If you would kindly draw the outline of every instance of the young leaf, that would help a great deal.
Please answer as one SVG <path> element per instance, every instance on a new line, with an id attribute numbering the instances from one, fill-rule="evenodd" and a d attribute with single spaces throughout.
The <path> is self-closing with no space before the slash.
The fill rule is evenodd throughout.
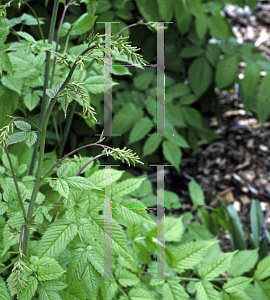
<path id="1" fill-rule="evenodd" d="M 112 192 L 112 197 L 116 199 L 119 197 L 121 197 L 130 193 L 138 188 L 145 179 L 146 178 L 130 178 L 115 185 L 115 186 Z"/>
<path id="2" fill-rule="evenodd" d="M 159 146 L 163 138 L 162 136 L 158 135 L 152 135 L 148 137 L 143 147 L 143 155 L 141 156 L 146 156 L 151 154 L 156 151 L 156 150 Z"/>
<path id="3" fill-rule="evenodd" d="M 27 135 L 26 143 L 28 147 L 29 146 L 30 147 L 31 146 L 36 142 L 37 138 L 37 134 L 34 132 L 29 132 Z"/>
<path id="4" fill-rule="evenodd" d="M 92 16 L 87 14 L 89 13 L 85 13 L 74 23 L 72 24 L 72 28 L 70 34 L 73 35 L 80 35 L 88 31 L 92 28 L 94 24 L 96 19 L 99 16 Z"/>
<path id="5" fill-rule="evenodd" d="M 57 175 L 60 179 L 60 177 L 65 177 L 68 173 L 70 168 L 70 164 L 68 163 L 66 163 L 62 165 L 57 169 Z"/>
<path id="6" fill-rule="evenodd" d="M 180 172 L 180 168 L 179 168 L 181 160 L 182 154 L 182 153 L 179 147 L 174 143 L 170 141 L 166 141 L 165 139 L 162 144 L 163 153 L 165 157 L 169 162 L 173 164 L 173 166 L 178 170 L 176 171 Z"/>
<path id="7" fill-rule="evenodd" d="M 167 282 L 163 285 L 162 289 L 164 297 L 163 299 L 165 300 L 174 299 L 181 299 L 186 300 L 190 299 L 189 295 L 188 295 L 183 287 L 180 283 L 179 281 L 173 280 L 167 280 Z"/>
<path id="8" fill-rule="evenodd" d="M 129 144 L 136 142 L 142 139 L 149 133 L 153 126 L 153 124 L 149 118 L 147 117 L 143 117 L 135 123 L 130 133 L 129 138 Z"/>
<path id="9" fill-rule="evenodd" d="M 14 122 L 16 127 L 21 130 L 24 131 L 30 131 L 31 129 L 31 125 L 29 123 L 22 121 L 16 121 Z"/>

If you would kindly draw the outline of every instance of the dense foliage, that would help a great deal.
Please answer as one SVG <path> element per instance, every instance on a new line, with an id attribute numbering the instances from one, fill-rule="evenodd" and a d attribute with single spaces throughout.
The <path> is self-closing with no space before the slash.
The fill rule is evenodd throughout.
<path id="1" fill-rule="evenodd" d="M 240 83 L 245 107 L 251 109 L 256 104 L 261 122 L 267 118 L 268 112 L 259 109 L 269 95 L 265 92 L 268 76 L 260 80 L 258 71 L 269 68 L 269 63 L 257 53 L 252 45 L 238 45 L 233 37 L 230 25 L 222 15 L 223 1 L 102 0 L 66 1 L 45 1 L 42 5 L 34 1 L 1 1 L 0 12 L 0 68 L 1 74 L 0 97 L 0 145 L 2 149 L 0 171 L 0 299 L 63 299 L 72 300 L 95 299 L 102 300 L 121 299 L 268 299 L 270 284 L 270 261 L 266 245 L 270 237 L 258 202 L 252 201 L 251 233 L 242 223 L 233 207 L 222 207 L 209 212 L 200 186 L 193 179 L 189 186 L 190 197 L 201 222 L 195 221 L 192 213 L 185 213 L 176 219 L 171 212 L 182 206 L 176 193 L 165 191 L 165 207 L 169 213 L 158 226 L 156 218 L 157 196 L 153 195 L 152 183 L 145 176 L 133 177 L 128 171 L 100 166 L 100 162 L 110 163 L 109 157 L 124 163 L 147 167 L 149 163 L 160 162 L 159 146 L 167 161 L 180 171 L 181 149 L 196 148 L 197 140 L 217 138 L 207 127 L 207 120 L 202 117 L 209 110 L 218 113 L 214 87 L 221 89 L 230 86 L 237 78 L 238 62 L 243 59 L 249 63 L 244 78 Z M 155 69 L 142 66 L 154 61 L 158 25 L 155 21 L 174 21 L 166 31 L 166 130 L 175 136 L 147 136 L 155 130 Z M 95 133 L 102 133 L 104 122 L 103 107 L 105 38 L 104 25 L 95 22 L 122 21 L 113 25 L 111 38 L 113 86 L 113 133 L 123 134 L 116 137 L 106 137 L 111 146 L 103 144 L 103 134 L 96 143 Z M 233 253 L 222 253 L 217 238 L 221 226 L 230 232 Z M 133 44 L 142 48 L 143 59 L 128 41 L 129 32 Z M 257 1 L 249 1 L 236 1 L 240 5 L 249 4 L 254 8 Z M 134 13 L 140 13 L 145 20 L 134 20 Z M 165 240 L 161 241 L 158 236 L 165 228 Z M 126 148 L 129 144 L 139 155 Z M 164 273 L 160 270 L 165 258 Z M 132 75 L 132 79 L 127 80 L 125 75 Z M 251 87 L 254 77 L 259 78 Z M 138 67 L 128 68 L 125 64 Z M 139 158 L 142 154 L 144 164 Z"/>

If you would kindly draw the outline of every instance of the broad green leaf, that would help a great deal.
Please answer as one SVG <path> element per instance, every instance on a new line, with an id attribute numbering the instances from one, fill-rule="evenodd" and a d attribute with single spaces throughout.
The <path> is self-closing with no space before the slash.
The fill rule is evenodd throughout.
<path id="1" fill-rule="evenodd" d="M 120 277 L 119 281 L 123 287 L 133 286 L 139 283 L 140 281 L 138 277 L 134 274 L 125 269 L 119 268 L 120 269 L 116 269 L 115 275 L 117 276 L 115 277 Z"/>
<path id="2" fill-rule="evenodd" d="M 142 117 L 144 118 L 139 119 L 134 125 L 130 133 L 129 138 L 129 142 L 130 144 L 138 141 L 142 139 L 149 133 L 153 126 L 153 124 L 149 118 L 147 117 Z"/>
<path id="3" fill-rule="evenodd" d="M 263 280 L 269 277 L 270 277 L 270 256 L 268 256 L 261 260 L 257 266 L 254 276 L 255 279 L 258 280 Z"/>
<path id="4" fill-rule="evenodd" d="M 91 264 L 87 264 L 85 269 L 82 275 L 81 280 L 82 283 L 81 283 L 85 291 L 92 297 L 89 298 L 95 299 L 97 298 L 97 294 L 99 289 L 99 281 L 100 281 L 97 277 L 101 276 L 100 275 L 94 268 Z M 104 258 L 103 256 L 103 260 L 104 262 Z"/>
<path id="5" fill-rule="evenodd" d="M 207 31 L 207 26 L 208 22 L 207 16 L 206 18 L 204 14 L 199 14 L 201 15 L 197 15 L 195 18 L 196 32 L 198 36 L 200 39 L 204 39 Z"/>
<path id="6" fill-rule="evenodd" d="M 6 52 L 3 52 L 2 55 L 2 57 L 0 57 L 0 63 L 2 58 L 3 67 L 2 65 L 2 67 L 10 73 L 12 73 L 12 64 L 9 57 Z"/>
<path id="7" fill-rule="evenodd" d="M 58 262 L 54 259 L 49 257 L 44 257 L 40 259 L 39 258 L 37 273 L 38 277 L 37 277 L 39 281 L 45 281 L 54 280 L 61 276 L 65 272 L 61 267 Z"/>
<path id="8" fill-rule="evenodd" d="M 159 146 L 163 138 L 162 136 L 158 135 L 153 135 L 149 136 L 145 143 L 143 147 L 143 157 L 151 154 L 156 151 L 156 150 Z"/>
<path id="9" fill-rule="evenodd" d="M 227 272 L 229 276 L 239 276 L 251 270 L 255 265 L 258 260 L 259 256 L 258 257 L 258 252 L 259 248 L 252 250 L 244 250 L 240 251 L 232 258 L 230 266 Z"/>
<path id="10" fill-rule="evenodd" d="M 85 292 L 80 283 L 73 284 L 75 285 L 70 286 L 68 290 L 61 290 L 59 293 L 61 297 L 61 299 L 70 300 L 85 300 L 86 298 Z"/>
<path id="11" fill-rule="evenodd" d="M 35 44 L 36 42 L 35 40 L 29 33 L 21 31 L 17 31 L 17 34 L 22 37 L 26 40 L 32 44 Z"/>
<path id="12" fill-rule="evenodd" d="M 30 92 L 24 95 L 24 98 L 23 96 L 25 106 L 31 111 L 35 108 L 36 108 L 40 100 L 40 96 L 42 96 L 42 92 L 37 90 L 32 91 L 34 92 Z"/>
<path id="13" fill-rule="evenodd" d="M 254 278 L 241 277 L 237 277 L 235 278 L 230 278 L 227 283 L 224 284 L 223 287 L 222 287 L 225 292 L 230 293 L 236 293 L 240 290 L 245 290 L 245 289 L 253 279 Z"/>
<path id="14" fill-rule="evenodd" d="M 66 179 L 66 181 L 71 188 L 87 190 L 96 188 L 89 179 L 88 179 L 84 177 L 78 176 L 74 176 Z"/>
<path id="15" fill-rule="evenodd" d="M 149 87 L 155 80 L 155 76 L 153 72 L 145 70 L 139 75 L 135 76 L 133 80 L 135 88 L 139 90 L 144 91 L 149 88 Z"/>
<path id="16" fill-rule="evenodd" d="M 184 47 L 181 52 L 181 57 L 185 58 L 189 58 L 201 56 L 204 52 L 204 49 L 202 47 L 193 45 L 189 45 L 189 46 Z"/>
<path id="17" fill-rule="evenodd" d="M 182 238 L 182 236 L 186 228 L 185 227 L 183 223 L 182 217 L 178 218 L 173 217 L 169 216 L 166 216 L 164 223 L 165 229 L 165 241 L 168 242 L 180 242 Z"/>
<path id="18" fill-rule="evenodd" d="M 229 266 L 234 253 L 224 253 L 216 256 L 206 263 L 203 267 L 199 269 L 199 276 L 202 278 L 206 278 L 207 280 L 211 280 L 223 273 L 227 270 Z"/>
<path id="19" fill-rule="evenodd" d="M 227 87 L 237 78 L 238 70 L 238 56 L 236 55 L 229 55 L 219 61 L 217 65 L 215 76 L 215 80 L 218 88 L 223 89 Z"/>
<path id="20" fill-rule="evenodd" d="M 16 79 L 9 76 L 2 76 L 1 80 L 3 85 L 9 89 L 16 92 L 20 95 L 21 94 L 22 84 L 22 80 L 18 78 L 16 78 Z"/>
<path id="21" fill-rule="evenodd" d="M 77 226 L 66 220 L 61 219 L 63 220 L 57 221 L 50 226 L 43 235 L 41 240 L 39 243 L 38 252 L 38 256 L 41 257 L 49 256 L 50 257 L 54 257 L 57 255 L 66 248 L 70 241 L 72 241 L 75 236 L 77 233 Z"/>
<path id="22" fill-rule="evenodd" d="M 180 28 L 182 22 L 185 16 L 186 14 L 187 16 L 186 8 L 187 10 L 186 4 L 186 0 L 182 0 L 178 1 L 174 1 L 174 6 L 175 16 L 178 28 Z"/>
<path id="23" fill-rule="evenodd" d="M 181 161 L 182 153 L 180 149 L 177 145 L 170 141 L 163 141 L 162 144 L 163 153 L 165 158 L 171 163 L 172 163 L 175 168 L 180 172 L 179 166 Z"/>
<path id="24" fill-rule="evenodd" d="M 165 190 L 165 200 L 164 198 L 165 208 L 168 209 L 179 209 L 181 206 L 180 199 L 179 201 L 179 196 L 175 193 L 168 190 Z"/>
<path id="25" fill-rule="evenodd" d="M 67 34 L 71 27 L 71 24 L 67 22 L 64 22 L 62 25 L 61 29 L 60 36 L 61 37 L 65 36 Z"/>
<path id="26" fill-rule="evenodd" d="M 260 239 L 261 229 L 265 226 L 265 222 L 263 213 L 261 207 L 261 203 L 258 201 L 252 200 L 252 202 L 250 212 L 250 217 L 251 225 L 253 240 L 256 246 L 256 247 L 260 247 Z"/>
<path id="27" fill-rule="evenodd" d="M 136 0 L 136 4 L 140 12 L 146 21 L 159 22 L 161 19 L 159 13 L 157 4 L 156 0 Z"/>
<path id="28" fill-rule="evenodd" d="M 228 24 L 227 23 L 220 14 L 218 17 L 217 15 L 209 17 L 209 21 L 208 26 L 209 26 L 212 36 L 217 39 L 220 40 L 225 41 L 223 40 L 228 40 L 229 36 Z"/>
<path id="29" fill-rule="evenodd" d="M 201 205 L 205 205 L 204 200 L 204 195 L 202 190 L 199 184 L 193 179 L 189 182 L 188 189 L 189 187 L 189 190 L 190 196 L 194 205 L 197 207 Z"/>
<path id="30" fill-rule="evenodd" d="M 134 124 L 136 122 L 143 116 L 143 112 L 141 108 L 135 106 L 133 103 L 129 102 L 124 105 L 123 108 L 116 113 L 113 118 L 112 125 L 112 129 L 113 133 L 120 134 L 122 134 L 128 131 Z"/>
<path id="31" fill-rule="evenodd" d="M 16 110 L 18 106 L 18 102 L 19 96 L 17 93 L 7 89 L 2 86 L 0 86 L 0 128 L 1 128 L 9 123 L 11 119 L 6 115 L 13 115 L 14 111 Z"/>
<path id="32" fill-rule="evenodd" d="M 84 86 L 89 93 L 93 94 L 97 94 L 104 93 L 104 76 L 90 76 L 84 81 L 85 85 Z M 117 84 L 112 81 L 112 86 L 116 85 Z"/>
<path id="33" fill-rule="evenodd" d="M 196 284 L 197 293 L 196 295 L 196 299 L 209 300 L 220 300 L 219 294 L 214 288 L 212 284 L 208 281 L 201 281 L 197 283 Z"/>
<path id="34" fill-rule="evenodd" d="M 205 57 L 201 57 L 194 60 L 193 61 L 190 66 L 188 72 L 188 76 L 189 82 L 193 91 L 194 91 L 197 96 L 201 96 L 208 88 L 212 82 L 213 80 L 213 72 L 212 68 L 209 63 Z"/>
<path id="35" fill-rule="evenodd" d="M 72 24 L 72 28 L 70 34 L 73 35 L 80 35 L 87 32 L 88 31 L 92 28 L 94 24 L 96 19 L 99 16 L 92 16 L 87 14 L 89 13 L 85 13 L 77 20 Z"/>
<path id="36" fill-rule="evenodd" d="M 115 185 L 112 191 L 112 198 L 114 199 L 118 199 L 116 198 L 121 197 L 127 195 L 138 188 L 145 179 L 144 177 L 142 178 L 133 178 L 127 179 Z"/>
<path id="37" fill-rule="evenodd" d="M 157 0 L 157 2 L 159 10 L 160 15 L 163 21 L 164 21 L 168 22 L 172 20 L 174 7 L 174 1 L 172 0 Z"/>
<path id="38" fill-rule="evenodd" d="M 251 96 L 255 91 L 258 84 L 258 82 L 260 78 L 260 69 L 256 63 L 248 63 L 244 73 L 244 77 L 242 81 L 242 87 L 243 93 L 247 96 Z"/>
<path id="39" fill-rule="evenodd" d="M 34 276 L 30 276 L 26 279 L 28 280 L 27 285 L 23 291 L 23 292 L 19 294 L 19 299 L 22 300 L 27 300 L 32 299 L 37 289 L 38 285 L 38 281 Z"/>
<path id="40" fill-rule="evenodd" d="M 200 262 L 207 253 L 209 249 L 216 241 L 200 241 L 198 242 L 193 242 L 182 245 L 177 248 L 175 252 L 175 257 L 179 268 L 186 269 L 191 269 Z"/>
<path id="41" fill-rule="evenodd" d="M 54 98 L 55 94 L 53 89 L 46 89 L 46 92 L 47 96 L 51 97 L 49 98 Z"/>
<path id="42" fill-rule="evenodd" d="M 163 295 L 163 300 L 176 300 L 181 299 L 186 300 L 190 299 L 189 295 L 186 292 L 182 285 L 181 285 L 179 281 L 173 280 L 167 280 L 167 282 L 163 285 L 162 289 Z"/>
<path id="43" fill-rule="evenodd" d="M 60 195 L 66 198 L 68 198 L 69 190 L 69 188 L 67 180 L 66 180 L 62 178 L 58 178 L 55 182 L 55 187 L 56 191 L 58 191 Z"/>

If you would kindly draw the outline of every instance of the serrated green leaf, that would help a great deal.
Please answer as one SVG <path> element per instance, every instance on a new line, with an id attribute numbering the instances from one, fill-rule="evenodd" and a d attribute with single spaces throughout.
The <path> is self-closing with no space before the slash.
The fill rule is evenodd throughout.
<path id="1" fill-rule="evenodd" d="M 117 198 L 117 197 L 121 197 L 130 193 L 138 188 L 145 179 L 146 178 L 130 178 L 115 185 L 115 186 L 112 191 L 112 198 L 118 199 Z"/>
<path id="2" fill-rule="evenodd" d="M 257 266 L 254 276 L 255 279 L 258 280 L 263 280 L 270 276 L 270 256 L 268 256 L 261 260 Z"/>
<path id="3" fill-rule="evenodd" d="M 70 262 L 68 267 L 67 278 L 67 282 L 71 285 L 79 281 L 86 266 L 87 261 L 88 257 L 88 249 L 78 248 L 80 249 L 76 249 L 72 256 L 72 260 Z"/>
<path id="4" fill-rule="evenodd" d="M 16 92 L 20 95 L 21 93 L 22 83 L 21 79 L 17 78 L 16 77 L 16 82 L 15 79 L 9 76 L 2 76 L 1 80 L 3 85 L 11 90 L 15 91 Z"/>
<path id="5" fill-rule="evenodd" d="M 240 290 L 245 290 L 245 289 L 253 279 L 254 278 L 241 277 L 237 277 L 235 278 L 230 278 L 227 283 L 224 284 L 223 287 L 222 287 L 225 292 L 230 293 L 236 293 Z"/>
<path id="6" fill-rule="evenodd" d="M 28 147 L 29 146 L 30 147 L 31 146 L 36 142 L 37 138 L 37 134 L 34 132 L 29 132 L 27 135 L 26 143 Z"/>
<path id="7" fill-rule="evenodd" d="M 54 98 L 55 94 L 54 90 L 52 89 L 46 89 L 46 92 L 47 96 L 51 97 L 49 98 Z"/>
<path id="8" fill-rule="evenodd" d="M 227 271 L 234 253 L 225 253 L 215 256 L 201 268 L 199 270 L 199 275 L 201 278 L 205 278 L 209 280 L 213 279 L 226 271 Z"/>
<path id="9" fill-rule="evenodd" d="M 69 191 L 69 187 L 67 182 L 68 181 L 62 178 L 58 178 L 55 182 L 55 190 L 59 192 L 60 195 L 66 198 L 68 198 Z"/>
<path id="10" fill-rule="evenodd" d="M 42 300 L 62 300 L 62 299 L 59 294 L 53 291 L 49 290 L 45 289 L 47 288 L 41 287 L 39 290 L 39 299 Z"/>
<path id="11" fill-rule="evenodd" d="M 131 300 L 153 300 L 157 299 L 147 290 L 139 287 L 134 287 L 129 291 L 128 296 L 129 296 Z"/>
<path id="12" fill-rule="evenodd" d="M 51 280 L 53 281 L 47 281 L 43 283 L 43 288 L 44 286 L 47 290 L 54 291 L 58 291 L 67 287 L 67 284 L 61 281 L 57 281 Z"/>
<path id="13" fill-rule="evenodd" d="M 96 186 L 100 188 L 104 188 L 105 186 L 105 169 L 100 169 L 102 170 L 95 171 L 89 178 L 90 181 Z M 111 168 L 110 176 L 111 178 L 111 183 L 112 183 L 118 180 L 123 175 L 124 171 L 122 171 Z"/>
<path id="14" fill-rule="evenodd" d="M 215 242 L 211 241 L 197 241 L 195 242 L 188 243 L 186 244 L 178 247 L 175 252 L 175 257 L 179 268 L 187 269 L 191 269 L 202 260 L 202 259 L 207 253 L 209 249 Z"/>
<path id="15" fill-rule="evenodd" d="M 9 294 L 6 284 L 0 276 L 0 300 L 11 300 L 10 294 Z"/>
<path id="16" fill-rule="evenodd" d="M 244 250 L 240 251 L 232 258 L 230 266 L 227 272 L 229 276 L 239 276 L 251 270 L 255 265 L 258 260 L 259 257 L 258 252 L 259 248 L 252 250 Z"/>
<path id="17" fill-rule="evenodd" d="M 163 285 L 162 289 L 163 295 L 163 300 L 176 300 L 180 299 L 183 300 L 187 299 L 186 300 L 190 299 L 189 295 L 188 295 L 183 287 L 180 283 L 179 281 L 173 280 L 167 280 L 167 282 Z"/>
<path id="18" fill-rule="evenodd" d="M 41 257 L 47 256 L 49 257 L 53 257 L 57 255 L 66 248 L 70 241 L 74 238 L 77 233 L 77 226 L 66 220 L 61 220 L 52 224 L 42 237 L 42 238 L 39 244 L 38 252 L 38 256 Z"/>
<path id="19" fill-rule="evenodd" d="M 13 144 L 26 140 L 28 137 L 28 132 L 20 132 L 12 134 L 9 136 L 10 140 L 8 140 L 8 144 L 11 144 L 9 145 Z"/>
<path id="20" fill-rule="evenodd" d="M 34 297 L 35 292 L 37 289 L 38 285 L 38 281 L 35 277 L 31 276 L 27 278 L 29 279 L 28 280 L 27 285 L 23 291 L 23 292 L 19 294 L 19 299 L 22 300 L 27 300 L 32 299 L 33 295 Z"/>
<path id="21" fill-rule="evenodd" d="M 70 167 L 70 164 L 68 163 L 66 163 L 62 165 L 57 169 L 57 175 L 60 179 L 60 177 L 65 177 L 69 171 Z"/>
<path id="22" fill-rule="evenodd" d="M 39 281 L 43 281 L 54 280 L 61 276 L 65 272 L 61 267 L 58 262 L 54 259 L 49 257 L 41 257 L 43 258 L 39 259 L 38 266 L 38 273 L 37 271 L 38 279 Z"/>
<path id="23" fill-rule="evenodd" d="M 189 190 L 190 196 L 192 200 L 193 203 L 196 207 L 201 205 L 205 205 L 204 200 L 204 195 L 202 190 L 199 184 L 193 179 L 189 182 L 188 189 L 189 187 Z"/>
<path id="24" fill-rule="evenodd" d="M 31 129 L 31 125 L 29 123 L 22 121 L 16 121 L 14 122 L 16 127 L 21 130 L 24 131 L 30 131 Z"/>
<path id="25" fill-rule="evenodd" d="M 129 270 L 121 269 L 117 269 L 115 273 L 116 277 L 120 277 L 119 282 L 120 282 L 122 286 L 126 287 L 131 286 L 133 286 L 140 282 L 139 278 L 134 274 L 128 271 Z"/>
<path id="26" fill-rule="evenodd" d="M 74 23 L 72 24 L 72 28 L 70 34 L 73 35 L 80 35 L 88 31 L 92 28 L 94 24 L 96 19 L 99 16 L 92 16 L 87 14 L 89 13 L 85 13 Z"/>
<path id="27" fill-rule="evenodd" d="M 216 291 L 211 283 L 207 281 L 201 281 L 197 283 L 196 284 L 197 292 L 196 297 L 197 299 L 206 300 L 220 300 L 219 293 Z"/>
<path id="28" fill-rule="evenodd" d="M 125 220 L 129 223 L 136 224 L 142 224 L 146 222 L 149 222 L 153 224 L 157 224 L 156 223 L 152 221 L 147 212 L 140 202 L 134 199 L 125 199 L 121 201 L 121 210 L 119 207 L 119 215 Z"/>
<path id="29" fill-rule="evenodd" d="M 42 92 L 40 91 L 35 90 L 32 92 L 30 92 L 24 95 L 24 98 L 23 96 L 25 106 L 31 111 L 35 108 L 36 108 L 39 102 L 40 98 L 40 97 L 42 94 Z"/>
<path id="30" fill-rule="evenodd" d="M 78 176 L 74 176 L 66 179 L 66 181 L 71 188 L 87 190 L 97 188 L 90 180 L 84 177 Z"/>

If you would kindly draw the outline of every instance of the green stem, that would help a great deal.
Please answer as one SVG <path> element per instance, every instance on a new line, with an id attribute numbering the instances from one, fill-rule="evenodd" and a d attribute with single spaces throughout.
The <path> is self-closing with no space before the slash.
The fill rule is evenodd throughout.
<path id="1" fill-rule="evenodd" d="M 9 153 L 6 147 L 4 147 L 5 153 L 6 151 L 7 156 L 10 166 L 14 182 L 17 193 L 19 200 L 20 204 L 23 214 L 24 219 L 26 222 L 26 213 L 21 196 L 19 189 L 17 180 L 16 176 L 11 160 Z"/>
<path id="2" fill-rule="evenodd" d="M 42 124 L 46 113 L 47 107 L 48 107 L 50 98 L 46 95 L 46 90 L 48 86 L 49 79 L 50 63 L 50 59 L 51 55 L 50 51 L 46 51 L 46 61 L 44 79 L 42 100 L 40 117 L 39 122 L 39 127 Z M 59 0 L 55 0 L 54 3 L 53 10 L 50 27 L 48 41 L 49 44 L 51 44 L 53 40 L 54 32 L 56 21 L 57 13 L 59 4 Z M 38 150 L 40 142 L 40 137 L 35 145 L 29 171 L 29 175 L 32 175 L 35 163 Z"/>

